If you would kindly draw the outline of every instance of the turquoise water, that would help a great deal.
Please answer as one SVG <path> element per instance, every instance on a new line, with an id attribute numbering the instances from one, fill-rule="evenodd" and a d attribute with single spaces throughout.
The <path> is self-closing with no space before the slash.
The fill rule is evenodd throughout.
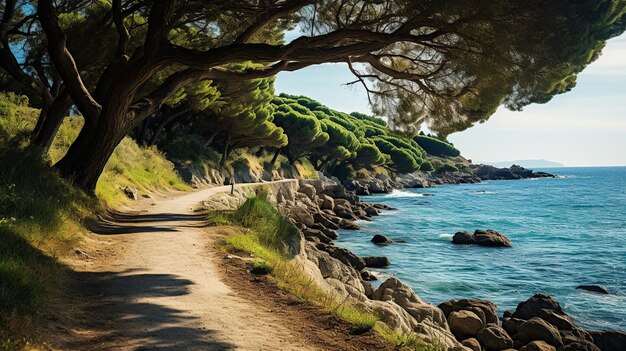
<path id="1" fill-rule="evenodd" d="M 396 276 L 408 284 L 425 300 L 437 304 L 452 298 L 483 298 L 497 303 L 500 315 L 505 310 L 513 310 L 517 304 L 538 292 L 547 293 L 559 301 L 566 311 L 580 324 L 589 328 L 609 328 L 626 330 L 626 167 L 599 167 L 595 168 L 558 168 L 541 170 L 559 175 L 559 178 L 510 181 L 490 181 L 478 184 L 448 185 L 427 189 L 407 189 L 384 195 L 361 197 L 366 201 L 380 202 L 400 209 L 386 212 L 371 222 L 361 221 L 362 231 L 342 231 L 337 244 L 352 250 L 359 255 L 383 255 L 390 258 L 391 267 L 376 271 L 381 282 L 387 276 Z M 457 246 L 450 243 L 452 234 L 461 230 L 472 231 L 476 229 L 493 229 L 508 236 L 513 241 L 513 248 L 489 248 L 474 246 Z M 376 246 L 369 241 L 375 233 L 407 241 L 386 246 Z M 597 284 L 606 286 L 611 294 L 603 295 L 576 290 L 580 284 Z"/>

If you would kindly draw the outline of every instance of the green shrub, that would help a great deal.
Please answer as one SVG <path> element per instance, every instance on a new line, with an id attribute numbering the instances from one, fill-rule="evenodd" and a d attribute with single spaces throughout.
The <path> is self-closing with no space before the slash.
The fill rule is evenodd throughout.
<path id="1" fill-rule="evenodd" d="M 457 167 L 454 165 L 450 163 L 445 163 L 435 169 L 435 173 L 439 174 L 448 173 L 458 172 L 459 171 Z"/>
<path id="2" fill-rule="evenodd" d="M 460 155 L 460 151 L 450 144 L 435 138 L 423 135 L 417 135 L 413 140 L 430 155 L 444 157 L 456 157 Z"/>

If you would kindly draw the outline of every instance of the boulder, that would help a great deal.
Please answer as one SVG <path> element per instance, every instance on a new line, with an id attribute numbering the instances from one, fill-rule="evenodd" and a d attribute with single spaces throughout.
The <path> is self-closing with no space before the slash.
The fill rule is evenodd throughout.
<path id="1" fill-rule="evenodd" d="M 363 270 L 359 273 L 361 274 L 361 278 L 365 281 L 373 281 L 377 280 L 377 277 L 369 271 L 367 270 Z"/>
<path id="2" fill-rule="evenodd" d="M 451 331 L 455 336 L 458 340 L 462 340 L 466 338 L 476 336 L 477 332 L 485 327 L 485 324 L 483 320 L 473 312 L 465 310 L 457 311 L 449 313 L 447 320 Z"/>
<path id="3" fill-rule="evenodd" d="M 545 342 L 540 340 L 536 340 L 529 343 L 519 349 L 519 351 L 556 351 L 555 347 Z"/>
<path id="4" fill-rule="evenodd" d="M 626 332 L 611 330 L 588 330 L 593 339 L 594 344 L 599 347 L 601 351 L 626 351 Z"/>
<path id="5" fill-rule="evenodd" d="M 538 317 L 533 317 L 520 325 L 517 332 L 514 336 L 517 342 L 523 345 L 536 340 L 542 340 L 555 347 L 556 348 L 563 346 L 562 338 L 557 328 Z"/>
<path id="6" fill-rule="evenodd" d="M 599 347 L 592 343 L 592 342 L 584 340 L 578 340 L 573 342 L 569 343 L 558 349 L 558 351 L 602 351 Z M 615 349 L 614 350 L 618 351 L 621 349 Z M 623 346 L 621 350 L 625 350 Z"/>
<path id="7" fill-rule="evenodd" d="M 427 322 L 448 331 L 448 325 L 445 317 L 442 311 L 434 305 L 423 301 L 416 295 L 412 289 L 396 278 L 389 278 L 379 286 L 379 288 L 372 294 L 372 299 L 383 301 L 391 301 L 398 305 L 412 316 L 419 323 Z"/>
<path id="8" fill-rule="evenodd" d="M 326 209 L 331 210 L 335 208 L 334 200 L 333 198 L 329 196 L 324 194 L 320 194 L 319 197 L 321 201 L 320 209 Z"/>
<path id="9" fill-rule="evenodd" d="M 462 231 L 454 234 L 452 241 L 453 244 L 474 244 L 476 243 L 472 234 L 468 232 L 464 231 Z"/>
<path id="10" fill-rule="evenodd" d="M 335 258 L 347 265 L 350 265 L 358 271 L 363 270 L 366 266 L 366 261 L 347 249 L 337 247 L 331 255 L 331 257 Z"/>
<path id="11" fill-rule="evenodd" d="M 576 289 L 603 294 L 609 294 L 608 290 L 605 287 L 597 285 L 580 285 L 576 287 Z"/>
<path id="12" fill-rule="evenodd" d="M 315 229 L 320 231 L 326 235 L 329 238 L 334 240 L 338 238 L 339 237 L 338 233 L 334 230 L 327 228 L 324 226 L 318 223 L 315 223 L 312 227 L 312 229 Z"/>
<path id="13" fill-rule="evenodd" d="M 315 201 L 316 197 L 316 190 L 314 186 L 309 184 L 301 184 L 299 189 L 297 190 L 301 193 L 305 194 L 310 200 Z"/>
<path id="14" fill-rule="evenodd" d="M 521 326 L 525 321 L 525 320 L 514 318 L 507 318 L 503 320 L 502 324 L 502 328 L 506 330 L 509 335 L 515 336 L 515 335 Z"/>
<path id="15" fill-rule="evenodd" d="M 505 236 L 495 231 L 491 230 L 476 230 L 473 235 L 465 231 L 455 233 L 452 240 L 452 244 L 461 244 L 465 245 L 470 244 L 474 244 L 482 246 L 495 247 L 512 247 L 512 244 L 509 239 Z"/>
<path id="16" fill-rule="evenodd" d="M 512 247 L 512 244 L 509 239 L 505 236 L 495 231 L 491 230 L 476 230 L 473 235 L 474 239 L 477 244 L 481 246 L 500 247 Z"/>
<path id="17" fill-rule="evenodd" d="M 383 235 L 376 234 L 371 240 L 374 244 L 389 244 L 393 243 L 393 240 L 390 239 Z"/>
<path id="18" fill-rule="evenodd" d="M 481 345 L 480 344 L 477 339 L 473 338 L 469 338 L 464 340 L 460 343 L 464 346 L 472 350 L 473 351 L 482 351 Z"/>
<path id="19" fill-rule="evenodd" d="M 390 262 L 388 258 L 384 256 L 369 256 L 367 257 L 363 257 L 364 263 L 365 261 L 365 266 L 369 268 L 381 268 L 386 267 L 390 265 Z"/>
<path id="20" fill-rule="evenodd" d="M 350 230 L 360 230 L 360 226 L 359 226 L 355 223 L 352 221 L 344 219 L 340 219 L 342 220 L 339 220 L 338 225 L 341 229 Z"/>
<path id="21" fill-rule="evenodd" d="M 507 349 L 513 347 L 513 341 L 506 331 L 498 326 L 493 325 L 482 329 L 477 333 L 477 339 L 484 348 L 489 351 L 497 351 Z"/>
<path id="22" fill-rule="evenodd" d="M 136 201 L 138 200 L 138 191 L 136 188 L 130 187 L 126 187 L 122 189 L 123 193 L 130 199 Z"/>
<path id="23" fill-rule="evenodd" d="M 327 228 L 334 230 L 335 230 L 339 229 L 339 226 L 331 220 L 325 215 L 321 213 L 317 212 L 313 214 L 313 218 L 315 222 L 320 224 Z"/>
<path id="24" fill-rule="evenodd" d="M 480 310 L 484 316 L 485 324 L 490 323 L 498 324 L 498 318 L 496 312 L 496 305 L 492 302 L 486 300 L 476 299 L 453 299 L 440 304 L 438 306 L 444 313 L 447 317 L 453 311 L 467 310 L 472 311 L 480 317 L 480 313 L 476 310 Z"/>
<path id="25" fill-rule="evenodd" d="M 301 223 L 308 227 L 314 226 L 315 222 L 310 212 L 306 209 L 299 206 L 295 206 L 291 208 L 289 217 L 293 219 L 297 222 Z"/>
<path id="26" fill-rule="evenodd" d="M 302 232 L 306 240 L 307 239 L 313 237 L 317 239 L 321 242 L 325 244 L 329 244 L 333 241 L 328 237 L 324 234 L 324 233 L 317 229 L 306 228 L 302 230 Z"/>
<path id="27" fill-rule="evenodd" d="M 550 310 L 559 315 L 565 315 L 561 307 L 557 301 L 553 299 L 549 296 L 544 294 L 536 294 L 530 298 L 526 301 L 518 304 L 518 305 L 512 316 L 513 318 L 517 318 L 526 320 L 530 319 L 534 317 L 539 317 L 542 309 Z"/>

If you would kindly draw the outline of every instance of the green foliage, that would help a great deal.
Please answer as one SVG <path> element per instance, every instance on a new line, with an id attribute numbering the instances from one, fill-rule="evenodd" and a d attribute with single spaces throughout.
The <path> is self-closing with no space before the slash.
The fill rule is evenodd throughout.
<path id="1" fill-rule="evenodd" d="M 460 156 L 460 151 L 450 144 L 436 138 L 423 135 L 417 135 L 413 140 L 430 155 L 438 156 L 443 157 L 455 157 Z"/>
<path id="2" fill-rule="evenodd" d="M 458 172 L 459 170 L 454 164 L 450 163 L 443 163 L 443 164 L 437 167 L 434 172 L 438 174 Z"/>
<path id="3" fill-rule="evenodd" d="M 271 264 L 267 261 L 262 259 L 257 259 L 253 260 L 252 265 L 250 272 L 253 274 L 258 275 L 264 275 L 271 274 L 273 270 L 273 268 Z"/>
<path id="4" fill-rule="evenodd" d="M 302 300 L 319 305 L 340 318 L 353 324 L 356 332 L 364 332 L 373 328 L 378 321 L 377 317 L 371 313 L 357 306 L 343 302 L 321 290 L 300 267 L 290 262 L 291 255 L 286 253 L 285 247 L 295 239 L 299 239 L 300 235 L 295 227 L 287 220 L 280 216 L 278 212 L 266 199 L 266 190 L 261 188 L 257 195 L 249 199 L 232 213 L 209 213 L 209 221 L 214 224 L 224 225 L 231 224 L 242 226 L 249 229 L 249 231 L 228 236 L 225 240 L 226 245 L 233 249 L 242 250 L 254 255 L 257 259 L 253 263 L 253 268 L 258 265 L 261 271 L 265 271 L 270 266 L 270 273 L 280 288 L 284 289 Z"/>

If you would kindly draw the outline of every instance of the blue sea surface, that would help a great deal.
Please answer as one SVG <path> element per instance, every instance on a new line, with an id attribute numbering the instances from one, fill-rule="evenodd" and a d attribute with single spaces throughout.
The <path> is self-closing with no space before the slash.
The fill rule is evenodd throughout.
<path id="1" fill-rule="evenodd" d="M 362 256 L 383 255 L 390 259 L 391 267 L 374 271 L 381 281 L 390 276 L 396 276 L 408 284 L 425 300 L 435 304 L 454 298 L 478 298 L 491 300 L 497 304 L 500 316 L 504 310 L 514 310 L 518 303 L 539 292 L 547 293 L 561 303 L 562 307 L 581 325 L 593 329 L 605 328 L 626 330 L 626 167 L 540 169 L 560 177 L 525 180 L 487 181 L 479 184 L 445 185 L 434 188 L 394 190 L 391 194 L 362 197 L 362 200 L 382 203 L 398 208 L 398 211 L 387 211 L 370 222 L 360 221 L 361 231 L 341 231 L 337 244 Z M 472 232 L 476 229 L 493 229 L 509 237 L 513 243 L 513 248 L 493 248 L 450 244 L 453 233 L 464 230 Z M 383 246 L 374 245 L 370 241 L 373 234 L 380 234 L 407 242 Z M 577 285 L 605 285 L 611 294 L 605 295 L 577 290 Z"/>

